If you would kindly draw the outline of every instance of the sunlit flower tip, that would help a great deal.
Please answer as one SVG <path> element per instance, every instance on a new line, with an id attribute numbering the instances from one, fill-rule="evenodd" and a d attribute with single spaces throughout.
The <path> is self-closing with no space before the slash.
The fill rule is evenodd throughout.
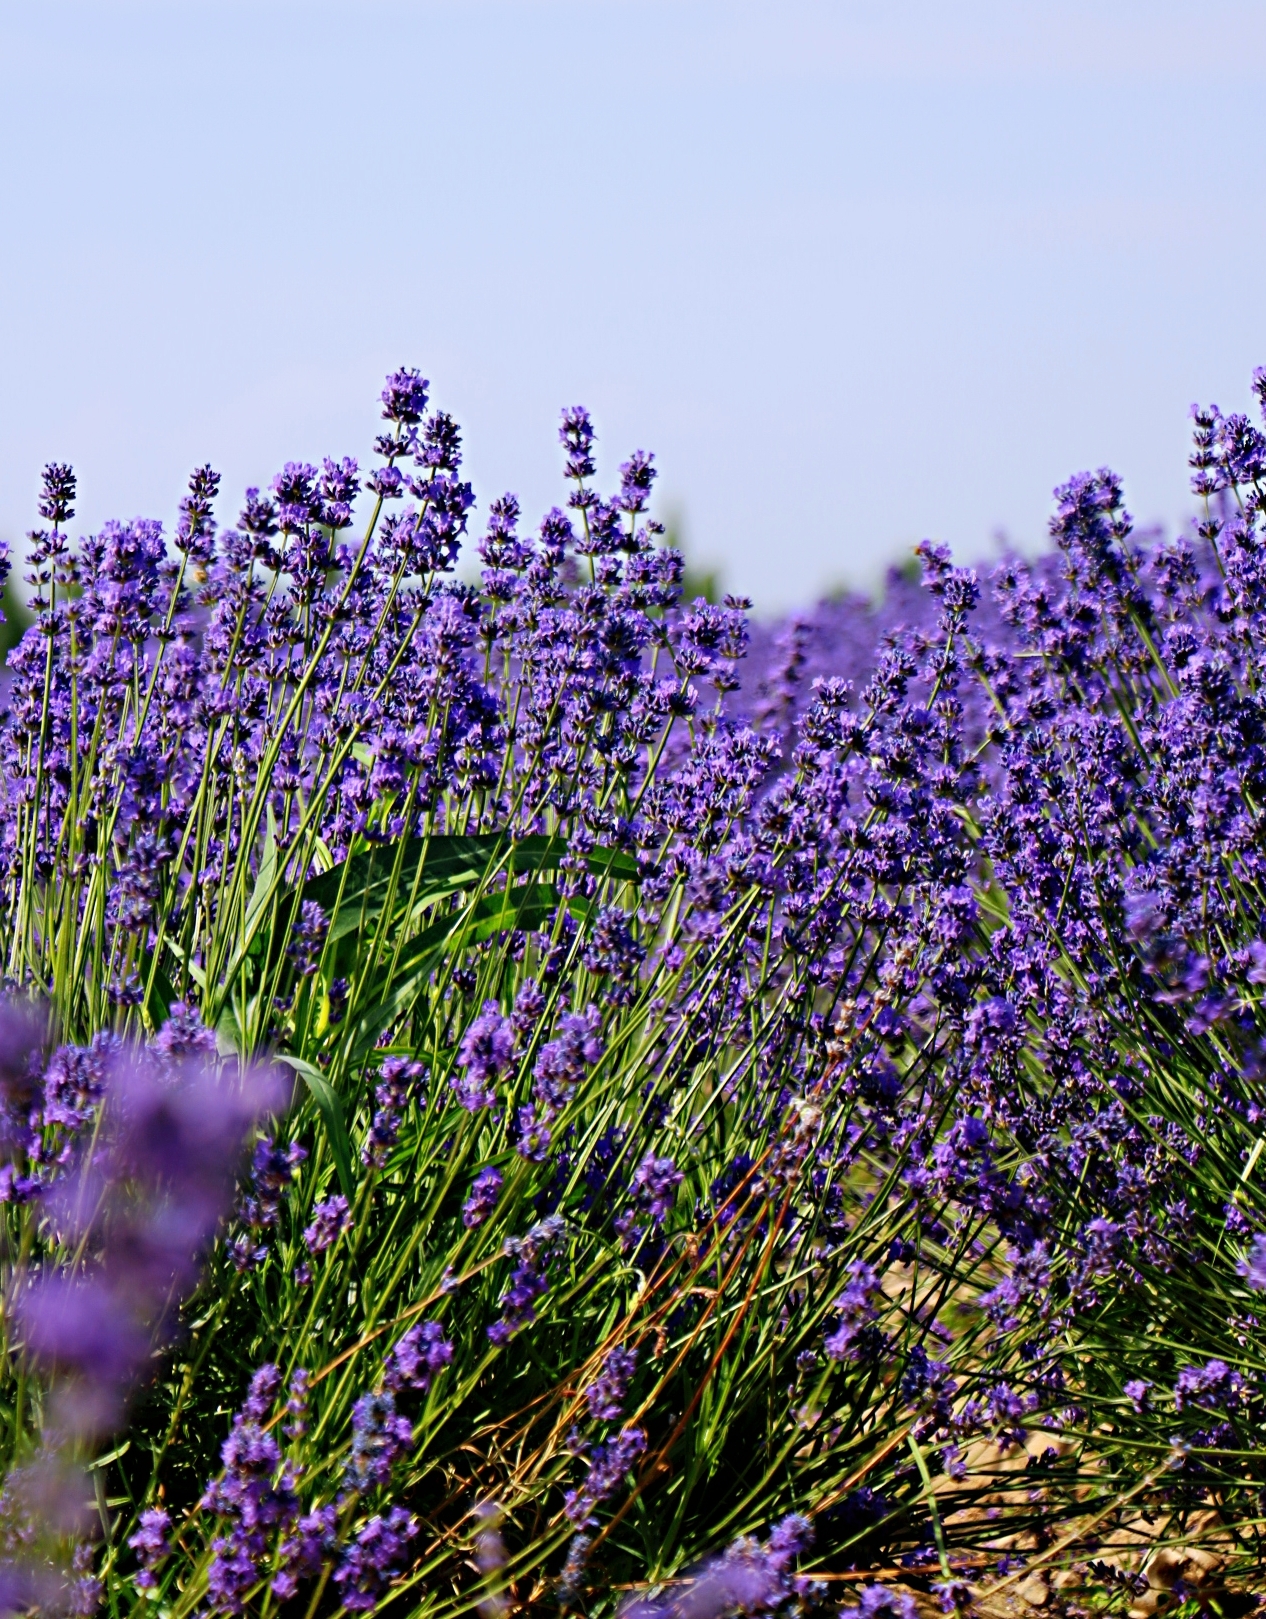
<path id="1" fill-rule="evenodd" d="M 384 419 L 404 424 L 412 424 L 420 422 L 426 409 L 429 391 L 429 382 L 416 369 L 404 368 L 389 375 L 381 395 Z"/>

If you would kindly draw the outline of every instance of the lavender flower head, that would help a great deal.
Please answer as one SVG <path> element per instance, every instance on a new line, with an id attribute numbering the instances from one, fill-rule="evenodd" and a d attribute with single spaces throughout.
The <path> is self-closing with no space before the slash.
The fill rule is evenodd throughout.
<path id="1" fill-rule="evenodd" d="M 856 1606 L 842 1610 L 840 1619 L 917 1619 L 918 1611 L 914 1598 L 909 1592 L 897 1592 L 883 1586 L 874 1584 L 863 1587 L 858 1593 L 858 1602 Z"/>
<path id="2" fill-rule="evenodd" d="M 587 1476 L 580 1488 L 566 1492 L 564 1511 L 571 1522 L 579 1528 L 596 1525 L 596 1509 L 620 1487 L 637 1458 L 644 1453 L 647 1441 L 646 1431 L 637 1427 L 630 1427 L 622 1430 L 608 1441 L 593 1445 L 589 1451 Z"/>
<path id="3" fill-rule="evenodd" d="M 393 1347 L 388 1357 L 383 1378 L 383 1387 L 393 1394 L 409 1388 L 425 1394 L 429 1392 L 434 1378 L 453 1358 L 453 1344 L 444 1337 L 440 1322 L 423 1321 L 408 1329 Z"/>
<path id="4" fill-rule="evenodd" d="M 200 1505 L 219 1520 L 224 1532 L 212 1539 L 212 1558 L 208 1568 L 208 1592 L 215 1606 L 231 1613 L 241 1612 L 248 1592 L 262 1575 L 274 1535 L 291 1527 L 299 1513 L 294 1476 L 281 1465 L 281 1452 L 275 1435 L 263 1428 L 282 1384 L 278 1367 L 268 1363 L 254 1372 L 246 1398 L 221 1449 L 222 1474 L 208 1485 Z"/>
<path id="5" fill-rule="evenodd" d="M 376 1108 L 362 1155 L 363 1162 L 369 1167 L 380 1168 L 385 1164 L 388 1152 L 396 1143 L 406 1108 L 423 1087 L 430 1072 L 423 1063 L 398 1056 L 384 1059 L 375 1091 Z"/>
<path id="6" fill-rule="evenodd" d="M 156 1568 L 171 1552 L 170 1532 L 171 1524 L 169 1513 L 163 1508 L 150 1508 L 141 1514 L 137 1531 L 128 1538 L 128 1546 L 137 1553 L 140 1566 L 136 1579 L 137 1587 L 150 1592 L 157 1587 Z"/>
<path id="7" fill-rule="evenodd" d="M 297 1142 L 280 1147 L 271 1136 L 263 1136 L 256 1144 L 252 1158 L 251 1189 L 242 1206 L 242 1215 L 250 1226 L 260 1229 L 272 1228 L 277 1225 L 283 1200 L 294 1180 L 299 1168 L 307 1158 L 307 1150 Z"/>
<path id="8" fill-rule="evenodd" d="M 494 1105 L 496 1098 L 494 1085 L 513 1059 L 514 1031 L 510 1020 L 504 1017 L 497 1002 L 489 999 L 483 1003 L 480 1014 L 467 1029 L 459 1049 L 457 1064 L 466 1071 L 461 1079 L 454 1076 L 452 1083 L 462 1107 L 471 1112 Z"/>
<path id="9" fill-rule="evenodd" d="M 521 1238 L 508 1238 L 504 1245 L 504 1253 L 516 1261 L 507 1289 L 500 1299 L 501 1318 L 487 1327 L 487 1335 L 494 1344 L 503 1344 L 536 1318 L 536 1302 L 547 1290 L 546 1271 L 566 1232 L 566 1226 L 561 1216 L 554 1214 L 534 1226 Z"/>
<path id="10" fill-rule="evenodd" d="M 216 1034 L 204 1025 L 196 1010 L 181 1002 L 173 1002 L 168 1018 L 152 1042 L 152 1049 L 166 1059 L 177 1062 L 190 1059 L 213 1060 L 217 1054 Z"/>
<path id="11" fill-rule="evenodd" d="M 469 1230 L 483 1223 L 495 1208 L 500 1198 L 503 1184 L 502 1173 L 494 1166 L 488 1166 L 478 1172 L 472 1183 L 470 1193 L 464 1204 L 462 1213 L 463 1223 Z"/>
<path id="12" fill-rule="evenodd" d="M 65 1046 L 56 1049 L 44 1074 L 44 1123 L 57 1125 L 70 1132 L 77 1132 L 93 1118 L 104 1093 L 108 1068 L 111 1062 L 120 1053 L 120 1043 L 115 1035 L 97 1034 L 88 1048 Z"/>
<path id="13" fill-rule="evenodd" d="M 566 1013 L 560 1018 L 556 1037 L 540 1049 L 534 1068 L 534 1093 L 546 1116 L 551 1116 L 570 1099 L 589 1068 L 599 1060 L 605 1050 L 601 1034 L 601 1017 L 596 1006 L 590 1005 L 583 1014 Z"/>
<path id="14" fill-rule="evenodd" d="M 620 1419 L 628 1388 L 636 1369 L 638 1357 L 637 1350 L 616 1345 L 605 1358 L 597 1378 L 584 1392 L 591 1416 L 598 1420 L 611 1421 Z"/>
<path id="15" fill-rule="evenodd" d="M 174 1305 L 196 1280 L 202 1255 L 228 1210 L 247 1133 L 261 1113 L 274 1107 L 282 1093 L 274 1073 L 255 1069 L 230 1079 L 192 1052 L 174 1061 L 170 1045 L 159 1062 L 150 1053 L 110 1046 L 104 1074 L 105 1124 L 95 1152 L 80 1172 L 54 1186 L 48 1197 L 48 1216 L 64 1238 L 81 1244 L 86 1261 L 75 1273 L 44 1270 L 16 1301 L 29 1347 L 60 1383 L 61 1419 L 77 1432 L 99 1434 L 118 1423 L 131 1383 L 162 1336 Z"/>
<path id="16" fill-rule="evenodd" d="M 287 947 L 287 954 L 294 963 L 296 972 L 302 977 L 310 976 L 317 971 L 328 931 L 329 920 L 319 903 L 309 900 L 302 903 L 299 916 L 294 924 Z"/>
<path id="17" fill-rule="evenodd" d="M 343 1605 L 351 1612 L 368 1612 L 373 1610 L 405 1568 L 409 1548 L 418 1531 L 417 1520 L 397 1506 L 385 1514 L 372 1517 L 357 1533 L 353 1542 L 343 1552 L 333 1575 Z"/>
<path id="18" fill-rule="evenodd" d="M 663 1601 L 636 1601 L 621 1608 L 621 1619 L 720 1619 L 724 1614 L 770 1611 L 807 1592 L 810 1582 L 790 1575 L 791 1567 L 812 1542 L 812 1525 L 802 1514 L 791 1514 L 774 1527 L 765 1544 L 746 1536 L 736 1541 L 722 1554 L 709 1560 L 686 1584 Z M 896 1619 L 916 1619 L 912 1599 L 910 1603 L 909 1609 L 892 1609 Z"/>
<path id="19" fill-rule="evenodd" d="M 389 1481 L 392 1465 L 411 1447 L 413 1430 L 409 1419 L 397 1414 L 394 1395 L 388 1391 L 364 1394 L 354 1405 L 352 1417 L 352 1445 L 344 1476 L 347 1488 L 360 1492 Z"/>
<path id="20" fill-rule="evenodd" d="M 835 1331 L 827 1336 L 824 1345 L 827 1356 L 834 1361 L 842 1361 L 853 1357 L 858 1351 L 866 1326 L 875 1319 L 877 1313 L 872 1301 L 878 1290 L 878 1276 L 872 1267 L 855 1260 L 849 1266 L 850 1280 L 834 1306 L 840 1317 Z"/>
<path id="21" fill-rule="evenodd" d="M 350 1211 L 347 1198 L 340 1193 L 313 1206 L 313 1222 L 303 1230 L 303 1239 L 310 1253 L 315 1256 L 327 1251 L 350 1226 Z"/>

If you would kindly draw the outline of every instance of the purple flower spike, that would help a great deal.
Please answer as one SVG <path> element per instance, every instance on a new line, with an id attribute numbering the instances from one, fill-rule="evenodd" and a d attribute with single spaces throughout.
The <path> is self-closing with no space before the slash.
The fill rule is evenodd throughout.
<path id="1" fill-rule="evenodd" d="M 479 1172 L 472 1183 L 470 1194 L 463 1206 L 463 1223 L 468 1229 L 477 1227 L 484 1222 L 495 1208 L 500 1198 L 503 1184 L 502 1174 L 497 1168 L 489 1166 Z"/>
<path id="2" fill-rule="evenodd" d="M 315 1256 L 327 1251 L 350 1226 L 350 1211 L 347 1198 L 340 1193 L 314 1206 L 312 1223 L 303 1231 L 303 1239 L 310 1253 Z"/>
<path id="3" fill-rule="evenodd" d="M 584 1392 L 591 1416 L 598 1420 L 617 1421 L 622 1414 L 628 1387 L 636 1369 L 638 1357 L 636 1349 L 617 1346 L 606 1355 L 597 1378 Z"/>
<path id="4" fill-rule="evenodd" d="M 466 1071 L 461 1079 L 454 1077 L 452 1083 L 462 1106 L 471 1112 L 494 1105 L 496 1098 L 494 1085 L 511 1063 L 514 1046 L 514 1032 L 510 1020 L 503 1016 L 497 1001 L 489 1000 L 483 1003 L 480 1014 L 467 1029 L 459 1049 L 457 1064 Z"/>
<path id="5" fill-rule="evenodd" d="M 364 1394 L 354 1405 L 352 1419 L 352 1449 L 345 1467 L 345 1483 L 358 1493 L 388 1482 L 394 1462 L 409 1451 L 414 1431 L 408 1418 L 397 1415 L 394 1396 L 390 1391 Z"/>
<path id="6" fill-rule="evenodd" d="M 426 409 L 430 384 L 416 369 L 404 368 L 389 375 L 381 395 L 384 419 L 405 424 L 416 424 L 420 421 Z"/>
<path id="7" fill-rule="evenodd" d="M 417 1520 L 400 1508 L 392 1508 L 387 1514 L 372 1517 L 358 1532 L 353 1543 L 344 1550 L 333 1576 L 344 1606 L 351 1612 L 371 1612 L 404 1570 L 410 1546 L 418 1531 Z"/>
<path id="8" fill-rule="evenodd" d="M 59 525 L 69 520 L 74 514 L 73 502 L 76 496 L 76 477 L 70 464 L 48 463 L 43 470 L 41 495 L 37 507 L 39 514 L 45 521 Z"/>
<path id="9" fill-rule="evenodd" d="M 136 1577 L 136 1583 L 142 1590 L 150 1591 L 156 1588 L 158 1582 L 154 1570 L 171 1552 L 170 1530 L 171 1526 L 169 1513 L 163 1508 L 150 1508 L 141 1514 L 137 1531 L 128 1538 L 128 1546 L 137 1552 L 140 1569 Z"/>
<path id="10" fill-rule="evenodd" d="M 191 1058 L 212 1061 L 217 1055 L 216 1033 L 204 1025 L 196 1011 L 181 1002 L 173 1002 L 168 1018 L 152 1042 L 153 1049 L 166 1059 L 177 1061 Z"/>
<path id="11" fill-rule="evenodd" d="M 408 1329 L 397 1342 L 389 1355 L 383 1378 L 384 1386 L 389 1392 L 397 1393 L 404 1389 L 412 1389 L 422 1393 L 429 1392 L 434 1376 L 452 1361 L 453 1345 L 443 1336 L 443 1330 L 438 1322 L 424 1321 Z"/>
<path id="12" fill-rule="evenodd" d="M 601 1018 L 596 1006 L 589 1005 L 584 1014 L 566 1013 L 560 1018 L 556 1038 L 542 1047 L 534 1066 L 534 1093 L 547 1118 L 568 1102 L 592 1065 L 601 1058 L 604 1048 L 601 1032 Z"/>

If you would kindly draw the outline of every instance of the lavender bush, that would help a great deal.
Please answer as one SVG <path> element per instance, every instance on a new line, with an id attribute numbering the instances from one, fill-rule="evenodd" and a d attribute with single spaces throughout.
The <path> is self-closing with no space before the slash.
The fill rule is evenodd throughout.
<path id="1" fill-rule="evenodd" d="M 195 471 L 172 535 L 141 519 L 72 542 L 73 473 L 50 465 L 31 548 L 34 622 L 14 652 L 3 728 L 3 949 L 12 1004 L 40 1009 L 4 1072 L 5 1552 L 16 1604 L 188 1614 L 505 1613 L 513 1606 L 691 1616 L 853 1602 L 878 1615 L 884 1590 L 816 1578 L 892 1568 L 962 1608 L 973 1580 L 1146 1521 L 1171 1539 L 1216 1524 L 1223 1548 L 1255 1567 L 1266 1403 L 1255 1295 L 1266 1283 L 1266 1206 L 1260 1196 L 1263 928 L 1265 440 L 1243 417 L 1198 413 L 1194 465 L 1205 517 L 1188 543 L 1135 542 L 1111 474 L 1080 475 L 1059 492 L 1050 558 L 1001 566 L 989 594 L 934 546 L 882 616 L 848 603 L 787 624 L 748 660 L 747 602 L 681 602 L 682 562 L 648 514 L 654 463 L 639 451 L 602 496 L 587 413 L 563 413 L 568 502 L 525 534 L 513 495 L 490 504 L 477 587 L 455 575 L 473 508 L 456 425 L 406 370 L 388 378 L 373 466 L 290 464 L 221 531 L 214 471 Z M 46 1455 L 85 1483 L 54 1523 L 22 1482 Z"/>

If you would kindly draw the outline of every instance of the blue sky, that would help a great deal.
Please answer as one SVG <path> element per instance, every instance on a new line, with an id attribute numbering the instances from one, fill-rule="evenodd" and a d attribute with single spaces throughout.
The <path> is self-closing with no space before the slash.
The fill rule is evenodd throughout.
<path id="1" fill-rule="evenodd" d="M 84 523 L 139 513 L 170 519 L 190 466 L 209 458 L 225 475 L 226 515 L 285 459 L 367 451 L 383 371 L 416 363 L 465 426 L 469 470 L 481 501 L 514 488 L 531 514 L 559 499 L 558 408 L 582 401 L 595 413 L 606 474 L 635 446 L 654 450 L 691 551 L 771 610 L 840 583 L 864 584 L 924 534 L 947 539 L 962 557 L 987 556 L 996 529 L 1030 545 L 1043 536 L 1051 487 L 1081 465 L 1116 465 L 1139 520 L 1178 523 L 1186 511 L 1186 409 L 1194 398 L 1247 409 L 1251 367 L 1266 362 L 1266 6 L 1253 2 L 853 3 L 537 0 L 82 3 L 0 3 L 0 532 L 13 540 L 31 523 L 40 464 L 53 457 L 77 464 Z"/>

